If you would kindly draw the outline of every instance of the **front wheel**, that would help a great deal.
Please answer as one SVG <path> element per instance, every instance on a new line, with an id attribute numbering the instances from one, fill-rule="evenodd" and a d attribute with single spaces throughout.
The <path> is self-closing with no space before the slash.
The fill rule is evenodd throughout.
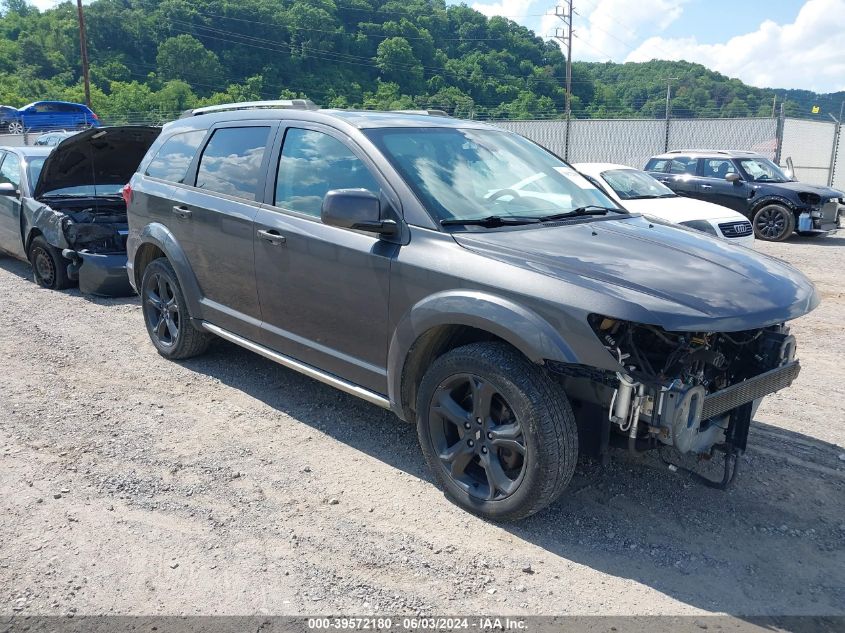
<path id="1" fill-rule="evenodd" d="M 15 135 L 20 135 L 24 133 L 24 124 L 20 121 L 12 121 L 8 123 L 8 133 Z"/>
<path id="2" fill-rule="evenodd" d="M 210 335 L 197 329 L 191 324 L 185 299 L 173 267 L 167 259 L 162 257 L 151 262 L 144 271 L 140 291 L 144 320 L 151 341 L 162 356 L 173 360 L 190 358 L 201 354 L 206 351 L 210 342 Z"/>
<path id="3" fill-rule="evenodd" d="M 69 262 L 65 259 L 59 250 L 48 243 L 43 236 L 39 235 L 32 240 L 28 252 L 28 258 L 33 270 L 34 281 L 41 287 L 54 290 L 63 290 L 71 287 L 73 283 L 67 273 L 67 266 Z"/>
<path id="4" fill-rule="evenodd" d="M 795 228 L 795 217 L 791 210 L 778 204 L 770 204 L 762 207 L 755 213 L 753 223 L 755 236 L 759 239 L 767 241 L 784 241 L 791 236 Z"/>
<path id="5" fill-rule="evenodd" d="M 468 345 L 452 350 L 433 362 L 420 383 L 417 402 L 417 427 L 420 444 L 428 465 L 449 498 L 465 509 L 493 520 L 516 520 L 536 513 L 557 499 L 569 483 L 577 463 L 578 440 L 574 416 L 563 390 L 543 370 L 506 344 L 485 342 Z"/>

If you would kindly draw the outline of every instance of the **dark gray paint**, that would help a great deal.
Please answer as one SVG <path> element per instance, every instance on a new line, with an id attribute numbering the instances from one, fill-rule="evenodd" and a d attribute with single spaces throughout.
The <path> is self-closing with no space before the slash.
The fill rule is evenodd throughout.
<path id="1" fill-rule="evenodd" d="M 592 312 L 675 330 L 738 331 L 790 320 L 814 308 L 819 300 L 811 283 L 800 273 L 784 263 L 683 228 L 654 224 L 639 216 L 612 217 L 541 226 L 447 232 L 438 227 L 391 166 L 360 131 L 371 126 L 487 128 L 482 124 L 429 116 L 325 111 L 262 110 L 262 121 L 281 122 L 268 162 L 263 203 L 253 203 L 252 246 L 254 269 L 243 260 L 250 247 L 245 234 L 249 212 L 239 214 L 237 236 L 226 232 L 234 201 L 200 192 L 189 185 L 166 183 L 142 175 L 146 164 L 170 134 L 224 124 L 255 123 L 256 111 L 226 112 L 183 119 L 168 126 L 131 182 L 136 195 L 129 214 L 130 277 L 138 284 L 143 249 L 154 244 L 170 258 L 183 286 L 193 318 L 205 321 L 389 398 L 393 410 L 402 415 L 400 399 L 402 372 L 409 349 L 424 332 L 441 325 L 467 325 L 499 335 L 537 363 L 553 360 L 617 371 L 620 367 L 591 331 L 586 318 Z M 399 223 L 400 233 L 392 238 L 322 224 L 318 219 L 272 206 L 275 173 L 284 126 L 328 130 L 365 161 L 382 187 L 381 195 Z M 204 209 L 206 227 L 190 234 L 169 210 L 176 203 Z M 260 314 L 251 309 L 252 283 L 256 285 Z M 260 230 L 284 238 L 270 241 Z M 207 287 L 220 294 L 210 302 Z M 215 271 L 205 267 L 215 260 Z"/>

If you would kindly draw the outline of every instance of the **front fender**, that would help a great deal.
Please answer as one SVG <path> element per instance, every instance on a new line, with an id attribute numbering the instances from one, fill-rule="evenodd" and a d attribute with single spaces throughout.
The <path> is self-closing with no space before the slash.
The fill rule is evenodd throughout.
<path id="1" fill-rule="evenodd" d="M 439 326 L 468 326 L 489 332 L 511 344 L 533 362 L 541 364 L 546 360 L 554 360 L 566 363 L 578 363 L 577 356 L 560 334 L 545 320 L 534 312 L 507 299 L 481 291 L 465 290 L 453 290 L 433 294 L 419 301 L 404 314 L 394 331 L 388 352 L 388 397 L 394 405 L 401 402 L 402 375 L 405 361 L 414 343 L 426 332 Z"/>
<path id="2" fill-rule="evenodd" d="M 163 252 L 173 267 L 176 274 L 191 316 L 195 319 L 202 318 L 202 308 L 201 304 L 202 292 L 185 253 L 168 228 L 159 223 L 152 223 L 147 225 L 139 232 L 131 249 L 132 254 L 127 263 L 127 272 L 135 287 L 140 291 L 139 265 L 143 256 L 145 244 L 153 245 Z"/>
<path id="3" fill-rule="evenodd" d="M 777 204 L 785 207 L 794 213 L 799 206 L 793 201 L 786 197 L 774 194 L 767 194 L 754 201 L 750 211 L 750 215 L 752 220 L 759 209 L 769 204 Z"/>

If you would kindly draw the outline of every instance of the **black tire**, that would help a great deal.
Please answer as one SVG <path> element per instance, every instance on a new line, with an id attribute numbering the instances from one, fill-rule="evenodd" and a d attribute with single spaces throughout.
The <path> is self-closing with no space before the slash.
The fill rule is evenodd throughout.
<path id="1" fill-rule="evenodd" d="M 49 244 L 43 236 L 39 235 L 31 241 L 27 255 L 33 270 L 34 281 L 41 287 L 53 290 L 62 290 L 72 287 L 74 284 L 67 274 L 67 267 L 69 263 L 57 248 Z"/>
<path id="2" fill-rule="evenodd" d="M 212 336 L 197 329 L 191 321 L 186 302 L 175 272 L 169 261 L 162 257 L 153 261 L 145 268 L 140 289 L 144 322 L 151 340 L 159 353 L 166 358 L 174 360 L 185 359 L 200 355 L 207 350 Z"/>
<path id="3" fill-rule="evenodd" d="M 578 458 L 578 434 L 574 416 L 563 390 L 539 367 L 508 345 L 495 341 L 467 345 L 450 351 L 434 361 L 420 383 L 417 401 L 417 431 L 423 454 L 434 476 L 449 498 L 464 509 L 489 519 L 503 521 L 521 519 L 542 510 L 558 498 L 571 480 Z M 458 386 L 466 379 L 466 387 Z"/>
<path id="4" fill-rule="evenodd" d="M 763 206 L 755 212 L 753 220 L 754 233 L 756 238 L 761 240 L 777 242 L 784 241 L 790 237 L 794 231 L 795 227 L 795 218 L 794 214 L 790 209 L 778 204 L 768 204 Z"/>

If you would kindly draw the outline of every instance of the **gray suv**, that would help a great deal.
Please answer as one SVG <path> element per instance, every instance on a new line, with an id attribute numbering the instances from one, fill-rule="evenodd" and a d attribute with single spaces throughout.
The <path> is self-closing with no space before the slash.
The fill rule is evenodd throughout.
<path id="1" fill-rule="evenodd" d="M 431 114 L 318 110 L 308 102 L 262 102 L 201 108 L 166 126 L 125 190 L 129 209 L 128 272 L 142 299 L 144 321 L 154 346 L 166 358 L 183 359 L 203 353 L 215 335 L 391 411 L 417 426 L 421 447 L 436 480 L 458 505 L 492 519 L 517 519 L 553 503 L 570 482 L 580 450 L 606 459 L 609 445 L 635 451 L 672 447 L 666 456 L 723 454 L 724 474 L 700 480 L 723 487 L 733 480 L 754 411 L 763 396 L 788 386 L 799 372 L 794 340 L 784 323 L 813 309 L 819 301 L 814 287 L 800 272 L 777 260 L 691 230 L 663 224 L 622 210 L 560 159 L 522 137 L 488 125 Z"/>

